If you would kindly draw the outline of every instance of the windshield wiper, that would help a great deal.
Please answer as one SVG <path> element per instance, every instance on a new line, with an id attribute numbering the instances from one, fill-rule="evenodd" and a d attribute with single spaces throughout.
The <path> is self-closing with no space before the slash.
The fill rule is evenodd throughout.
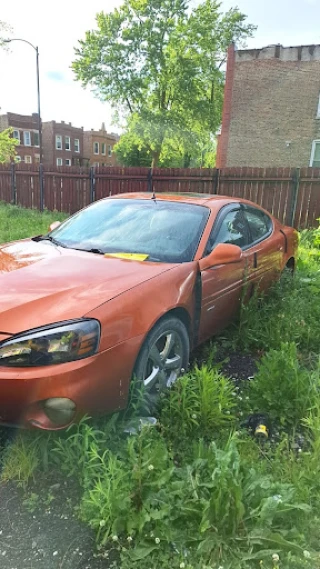
<path id="1" fill-rule="evenodd" d="M 84 248 L 69 247 L 72 249 L 79 251 L 92 253 L 102 255 L 106 254 L 101 249 L 97 248 L 83 249 Z"/>
<path id="2" fill-rule="evenodd" d="M 66 245 L 63 244 L 50 235 L 38 235 L 40 236 L 33 237 L 32 240 L 36 242 L 43 241 L 47 241 L 45 240 L 52 242 L 54 245 L 66 248 Z"/>

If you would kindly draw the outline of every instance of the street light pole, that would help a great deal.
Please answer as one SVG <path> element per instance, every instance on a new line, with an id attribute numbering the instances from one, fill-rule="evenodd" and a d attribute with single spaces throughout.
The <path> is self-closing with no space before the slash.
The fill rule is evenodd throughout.
<path id="1" fill-rule="evenodd" d="M 40 85 L 39 62 L 39 51 L 38 46 L 34 46 L 32 43 L 27 40 L 19 38 L 12 38 L 3 40 L 4 43 L 10 43 L 14 41 L 19 41 L 27 44 L 31 46 L 35 50 L 36 54 L 36 64 L 37 86 L 37 90 L 38 112 L 38 120 L 39 142 L 40 164 L 39 172 L 40 194 L 40 210 L 43 211 L 43 205 L 44 207 L 43 199 L 44 195 L 43 178 L 43 168 L 42 164 L 43 156 L 42 133 L 41 109 L 40 98 Z"/>
<path id="2" fill-rule="evenodd" d="M 39 62 L 39 51 L 38 46 L 34 46 L 31 42 L 20 38 L 14 38 L 10 39 L 6 39 L 2 41 L 5 43 L 10 43 L 14 41 L 18 41 L 29 44 L 36 52 L 36 63 L 37 85 L 37 89 L 38 111 L 38 120 L 39 140 L 40 162 L 41 164 L 43 159 L 42 136 L 42 128 L 41 115 L 40 92 L 40 85 Z"/>

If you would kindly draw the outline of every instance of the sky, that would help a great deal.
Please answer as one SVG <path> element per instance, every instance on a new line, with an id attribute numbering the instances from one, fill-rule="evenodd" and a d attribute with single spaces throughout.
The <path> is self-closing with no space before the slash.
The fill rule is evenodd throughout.
<path id="1" fill-rule="evenodd" d="M 97 129 L 104 123 L 109 131 L 117 132 L 117 126 L 112 123 L 112 113 L 109 105 L 96 99 L 90 91 L 82 88 L 81 84 L 75 81 L 70 65 L 74 57 L 74 49 L 79 39 L 83 39 L 86 31 L 95 28 L 95 15 L 101 11 L 107 12 L 120 5 L 122 0 L 91 0 L 82 4 L 79 0 L 27 0 L 19 0 L 5 2 L 1 0 L 0 19 L 13 27 L 12 37 L 25 39 L 39 46 L 40 60 L 41 106 L 42 119 L 70 122 L 74 125 Z M 221 0 L 222 9 L 226 10 L 236 6 L 248 16 L 248 21 L 258 26 L 254 38 L 247 41 L 247 48 L 257 48 L 272 44 L 279 43 L 285 46 L 313 44 L 320 43 L 320 0 Z M 32 48 L 22 42 L 12 42 L 9 53 L 0 52 L 0 113 L 11 112 L 30 114 L 37 111 L 35 52 Z M 198 0 L 191 0 L 195 5 Z"/>

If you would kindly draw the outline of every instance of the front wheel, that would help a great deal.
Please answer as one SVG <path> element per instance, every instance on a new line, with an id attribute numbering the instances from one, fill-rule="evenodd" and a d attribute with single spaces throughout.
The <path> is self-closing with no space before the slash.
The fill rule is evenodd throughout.
<path id="1" fill-rule="evenodd" d="M 167 317 L 154 326 L 143 344 L 134 369 L 134 378 L 142 385 L 150 399 L 157 404 L 159 395 L 162 390 L 171 386 L 176 381 L 182 370 L 186 369 L 189 361 L 190 343 L 188 333 L 186 327 L 178 318 L 172 317 Z"/>

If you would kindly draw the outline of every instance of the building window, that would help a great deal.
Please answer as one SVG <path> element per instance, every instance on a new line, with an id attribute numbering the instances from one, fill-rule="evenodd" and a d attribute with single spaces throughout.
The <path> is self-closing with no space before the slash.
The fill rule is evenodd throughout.
<path id="1" fill-rule="evenodd" d="M 112 147 L 110 144 L 108 147 L 108 156 L 111 157 L 112 155 Z"/>
<path id="2" fill-rule="evenodd" d="M 74 142 L 74 151 L 77 153 L 81 152 L 80 151 L 80 143 L 79 139 L 75 139 Z"/>
<path id="3" fill-rule="evenodd" d="M 102 155 L 106 155 L 106 143 L 102 143 L 101 147 L 102 149 L 101 151 Z"/>
<path id="4" fill-rule="evenodd" d="M 313 167 L 320 167 L 320 140 L 314 140 L 312 144 L 311 156 L 310 161 L 310 166 Z"/>
<path id="5" fill-rule="evenodd" d="M 63 165 L 63 161 L 62 158 L 57 158 L 56 160 L 56 164 L 57 166 L 61 166 Z"/>
<path id="6" fill-rule="evenodd" d="M 25 163 L 30 164 L 32 163 L 32 157 L 30 155 L 26 155 L 25 158 Z"/>
<path id="7" fill-rule="evenodd" d="M 318 105 L 317 109 L 317 113 L 316 118 L 320 118 L 320 95 L 319 93 Z"/>
<path id="8" fill-rule="evenodd" d="M 34 145 L 35 147 L 39 147 L 40 143 L 39 145 L 39 132 L 34 132 Z"/>
<path id="9" fill-rule="evenodd" d="M 93 149 L 95 155 L 99 155 L 99 142 L 94 142 Z"/>
<path id="10" fill-rule="evenodd" d="M 36 163 L 40 163 L 40 154 L 35 154 L 35 161 Z"/>
<path id="11" fill-rule="evenodd" d="M 23 132 L 24 144 L 26 146 L 31 146 L 31 140 L 30 131 L 25 131 Z"/>
<path id="12" fill-rule="evenodd" d="M 18 130 L 13 130 L 13 131 L 12 135 L 14 139 L 18 140 L 20 144 L 20 131 Z"/>
<path id="13" fill-rule="evenodd" d="M 70 141 L 70 137 L 69 136 L 65 136 L 65 150 L 70 151 L 71 149 Z"/>
<path id="14" fill-rule="evenodd" d="M 71 166 L 71 159 L 65 159 L 65 165 L 67 166 Z"/>
<path id="15" fill-rule="evenodd" d="M 56 149 L 58 150 L 62 150 L 62 136 L 60 135 L 56 135 Z"/>

